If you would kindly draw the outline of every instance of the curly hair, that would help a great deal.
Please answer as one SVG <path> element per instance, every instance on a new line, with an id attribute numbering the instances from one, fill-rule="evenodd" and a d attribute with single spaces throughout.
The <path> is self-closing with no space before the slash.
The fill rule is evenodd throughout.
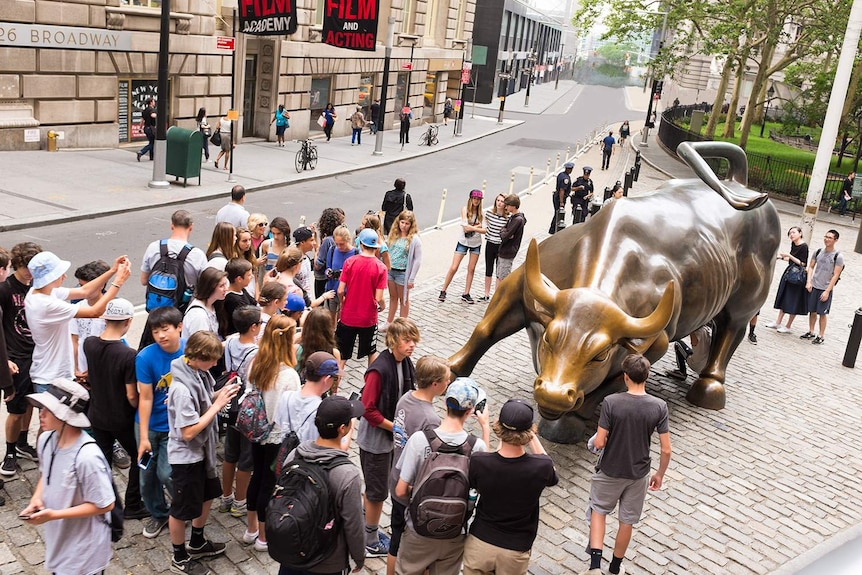
<path id="1" fill-rule="evenodd" d="M 407 247 L 409 247 L 414 236 L 418 234 L 418 228 L 414 212 L 410 210 L 404 210 L 397 216 L 392 225 L 387 239 L 387 243 L 390 247 L 394 242 L 400 238 L 400 221 L 411 221 L 411 226 L 407 234 Z"/>
<path id="2" fill-rule="evenodd" d="M 331 236 L 336 227 L 337 227 L 343 223 L 345 219 L 345 214 L 343 210 L 339 208 L 325 208 L 321 214 L 318 221 L 318 228 L 321 240 L 326 237 Z"/>
<path id="3" fill-rule="evenodd" d="M 259 351 L 255 357 L 249 372 L 249 378 L 260 391 L 264 392 L 274 388 L 281 366 L 295 367 L 296 361 L 293 342 L 297 323 L 289 317 L 279 314 L 271 317 L 267 324 L 263 335 L 260 341 Z"/>
<path id="4" fill-rule="evenodd" d="M 43 249 L 37 244 L 33 242 L 22 242 L 13 246 L 11 250 L 11 262 L 13 269 L 26 268 L 29 262 L 34 256 L 43 251 Z"/>

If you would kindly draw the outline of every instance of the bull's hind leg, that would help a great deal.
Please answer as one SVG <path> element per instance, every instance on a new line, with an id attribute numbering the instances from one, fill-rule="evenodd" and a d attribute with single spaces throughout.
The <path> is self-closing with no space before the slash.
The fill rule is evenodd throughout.
<path id="1" fill-rule="evenodd" d="M 523 305 L 523 268 L 519 268 L 500 284 L 483 317 L 474 329 L 469 339 L 461 349 L 449 358 L 450 367 L 454 374 L 460 376 L 469 376 L 480 359 L 494 344 L 526 327 L 526 320 Z"/>
<path id="2" fill-rule="evenodd" d="M 725 310 L 715 318 L 715 328 L 713 332 L 709 359 L 706 366 L 692 386 L 686 396 L 687 400 L 694 405 L 708 409 L 719 410 L 725 407 L 726 399 L 725 382 L 726 368 L 734 352 L 744 337 L 749 318 L 731 320 Z"/>

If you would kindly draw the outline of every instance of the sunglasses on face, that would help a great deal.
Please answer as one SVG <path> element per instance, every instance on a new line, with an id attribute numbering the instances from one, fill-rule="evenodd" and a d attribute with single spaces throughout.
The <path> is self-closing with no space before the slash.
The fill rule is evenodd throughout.
<path id="1" fill-rule="evenodd" d="M 268 222 L 264 222 L 260 223 L 257 223 L 258 227 L 266 227 L 268 224 Z"/>

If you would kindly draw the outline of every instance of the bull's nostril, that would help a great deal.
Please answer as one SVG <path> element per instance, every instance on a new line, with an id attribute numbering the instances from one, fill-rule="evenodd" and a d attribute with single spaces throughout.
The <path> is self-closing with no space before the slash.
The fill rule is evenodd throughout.
<path id="1" fill-rule="evenodd" d="M 573 406 L 572 410 L 577 411 L 581 407 L 584 402 L 584 397 L 583 393 L 569 392 L 569 398 Z"/>

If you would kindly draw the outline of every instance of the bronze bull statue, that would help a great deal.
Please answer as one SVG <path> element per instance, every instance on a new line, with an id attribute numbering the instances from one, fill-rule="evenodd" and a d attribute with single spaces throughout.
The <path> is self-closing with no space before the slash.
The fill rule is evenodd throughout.
<path id="1" fill-rule="evenodd" d="M 696 406 L 717 410 L 725 407 L 725 369 L 745 333 L 747 324 L 767 299 L 781 232 L 777 211 L 765 195 L 747 189 L 747 163 L 744 151 L 731 143 L 681 143 L 678 151 L 701 179 L 673 180 L 649 195 L 615 201 L 601 210 L 586 223 L 570 227 L 538 244 L 530 242 L 525 263 L 501 283 L 485 314 L 462 349 L 449 359 L 455 374 L 469 375 L 483 354 L 497 342 L 526 327 L 531 342 L 535 370 L 534 395 L 540 411 L 542 436 L 558 442 L 571 443 L 583 440 L 584 422 L 592 416 L 603 397 L 619 388 L 621 360 L 629 353 L 642 353 L 653 362 L 665 355 L 669 342 L 682 338 L 711 321 L 715 325 L 708 362 L 686 396 Z M 729 163 L 728 180 L 719 180 L 702 158 L 724 158 Z"/>

